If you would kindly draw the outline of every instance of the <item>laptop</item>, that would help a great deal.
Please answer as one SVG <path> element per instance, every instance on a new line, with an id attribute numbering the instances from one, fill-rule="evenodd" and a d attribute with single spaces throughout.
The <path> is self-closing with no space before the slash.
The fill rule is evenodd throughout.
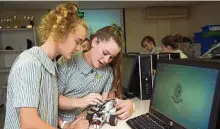
<path id="1" fill-rule="evenodd" d="M 158 63 L 156 75 L 154 82 L 153 96 L 151 102 L 149 109 L 149 113 L 144 114 L 128 120 L 125 122 L 133 129 L 217 129 L 218 118 L 219 110 L 219 88 L 220 80 L 219 76 L 220 64 L 216 62 L 209 62 L 202 60 L 170 60 Z"/>

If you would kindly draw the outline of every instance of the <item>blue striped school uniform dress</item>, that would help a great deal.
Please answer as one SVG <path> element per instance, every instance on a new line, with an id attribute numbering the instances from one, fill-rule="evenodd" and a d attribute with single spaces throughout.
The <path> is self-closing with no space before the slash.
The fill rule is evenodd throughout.
<path id="1" fill-rule="evenodd" d="M 85 96 L 89 94 L 90 93 L 101 93 L 108 92 L 111 90 L 113 78 L 113 72 L 112 68 L 108 65 L 102 68 L 98 69 L 93 68 L 85 62 L 84 58 L 83 57 L 82 52 L 76 52 L 78 53 L 74 54 L 72 59 L 71 60 L 67 60 L 62 57 L 59 59 L 58 64 L 58 87 L 59 93 L 63 95 L 64 96 L 72 98 L 80 98 Z M 59 116 L 61 116 L 64 120 L 68 122 L 72 122 L 79 113 L 81 113 L 83 109 L 81 108 L 77 108 L 75 109 L 66 111 L 60 110 L 59 111 Z"/>
<path id="2" fill-rule="evenodd" d="M 8 80 L 7 95 L 6 109 L 6 113 L 5 124 L 4 129 L 20 129 L 19 108 L 25 107 L 30 108 L 37 108 L 38 116 L 44 121 L 52 126 L 57 127 L 58 123 L 58 91 L 56 79 L 56 62 L 54 62 L 42 51 L 40 47 L 33 47 L 30 49 L 25 51 L 18 56 L 11 69 Z"/>

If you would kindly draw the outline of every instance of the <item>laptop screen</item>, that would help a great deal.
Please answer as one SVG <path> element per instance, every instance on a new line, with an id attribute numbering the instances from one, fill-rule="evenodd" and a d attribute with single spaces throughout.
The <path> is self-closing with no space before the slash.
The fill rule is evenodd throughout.
<path id="1" fill-rule="evenodd" d="M 158 68 L 155 84 L 154 98 L 152 102 L 151 108 L 153 109 L 179 124 L 185 128 L 192 129 L 208 129 L 209 123 L 210 114 L 211 112 L 213 99 L 215 91 L 216 84 L 217 82 L 218 70 L 198 67 L 181 65 L 161 63 L 162 64 L 158 64 Z"/>

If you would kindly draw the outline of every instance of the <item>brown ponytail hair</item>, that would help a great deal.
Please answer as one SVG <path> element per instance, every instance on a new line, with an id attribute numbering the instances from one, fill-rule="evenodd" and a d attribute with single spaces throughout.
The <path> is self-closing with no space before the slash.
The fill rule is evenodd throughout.
<path id="1" fill-rule="evenodd" d="M 166 47 L 170 46 L 173 50 L 174 50 L 178 49 L 179 45 L 178 47 L 178 41 L 176 37 L 171 35 L 167 35 L 169 36 L 165 36 L 162 40 L 162 44 Z"/>
<path id="2" fill-rule="evenodd" d="M 92 42 L 93 38 L 96 37 L 100 40 L 103 41 L 107 41 L 111 39 L 112 39 L 116 42 L 120 49 L 121 47 L 122 49 L 123 43 L 124 41 L 122 32 L 121 28 L 117 25 L 113 23 L 111 26 L 107 26 L 100 29 L 94 34 L 92 39 L 89 41 Z M 115 97 L 121 98 L 122 90 L 121 71 L 122 73 L 122 51 L 120 51 L 117 55 L 112 61 L 109 65 L 112 67 L 113 71 L 114 78 L 112 84 L 112 91 L 116 92 L 115 93 Z"/>

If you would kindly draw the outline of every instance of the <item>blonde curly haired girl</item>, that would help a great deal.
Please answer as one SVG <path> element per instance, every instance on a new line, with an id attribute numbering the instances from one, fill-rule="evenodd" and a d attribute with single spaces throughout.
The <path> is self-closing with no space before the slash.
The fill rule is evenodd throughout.
<path id="1" fill-rule="evenodd" d="M 62 128 L 73 128 L 75 129 L 88 128 L 88 121 L 84 120 L 79 120 L 75 122 L 68 124 L 63 124 L 60 119 L 58 123 L 58 94 L 56 74 L 56 62 L 54 62 L 55 59 L 59 54 L 68 59 L 79 49 L 80 49 L 80 45 L 84 40 L 86 36 L 87 28 L 86 22 L 78 16 L 78 6 L 74 2 L 70 3 L 59 5 L 54 9 L 50 11 L 47 15 L 45 15 L 40 24 L 38 30 L 40 41 L 43 45 L 39 47 L 39 46 L 32 47 L 32 48 L 23 52 L 18 56 L 13 65 L 10 71 L 8 82 L 6 110 L 6 113 L 4 129 L 18 129 L 22 128 L 47 129 L 53 129 L 57 128 L 58 124 Z"/>

